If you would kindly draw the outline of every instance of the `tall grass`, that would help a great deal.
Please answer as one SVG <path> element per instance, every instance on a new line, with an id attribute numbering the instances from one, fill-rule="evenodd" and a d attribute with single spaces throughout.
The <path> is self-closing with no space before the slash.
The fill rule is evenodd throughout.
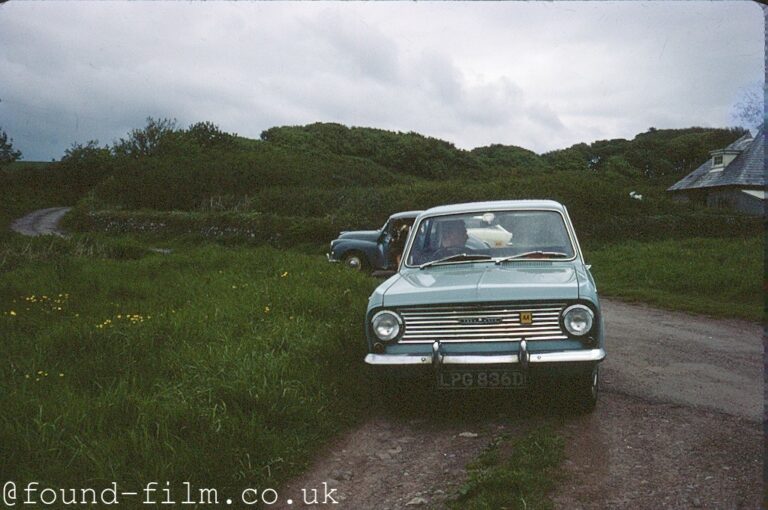
<path id="1" fill-rule="evenodd" d="M 0 274 L 0 437 L 0 479 L 33 480 L 59 487 L 78 487 L 113 482 L 137 489 L 148 481 L 184 481 L 221 490 L 273 485 L 299 471 L 320 442 L 359 418 L 368 405 L 367 381 L 361 361 L 364 351 L 360 322 L 368 295 L 376 282 L 325 263 L 322 259 L 265 248 L 253 249 L 201 246 L 164 255 L 146 251 L 142 256 L 118 260 L 106 257 L 121 251 L 100 250 L 97 257 L 65 253 L 67 248 L 51 248 L 49 260 L 32 261 Z"/>
<path id="2" fill-rule="evenodd" d="M 696 238 L 672 241 L 640 242 L 635 241 L 606 245 L 586 250 L 585 257 L 593 266 L 592 271 L 602 295 L 641 301 L 655 305 L 724 317 L 737 317 L 755 320 L 763 319 L 764 257 L 764 240 L 761 235 L 749 238 L 717 239 Z"/>

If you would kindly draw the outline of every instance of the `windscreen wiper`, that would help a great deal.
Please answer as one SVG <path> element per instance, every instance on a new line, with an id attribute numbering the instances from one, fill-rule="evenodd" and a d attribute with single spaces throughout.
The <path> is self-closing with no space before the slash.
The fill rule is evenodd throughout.
<path id="1" fill-rule="evenodd" d="M 430 266 L 442 263 L 446 263 L 456 261 L 464 261 L 487 260 L 492 260 L 492 256 L 481 254 L 473 254 L 461 253 L 425 263 L 420 265 L 419 268 L 423 269 Z"/>
<path id="2" fill-rule="evenodd" d="M 563 252 L 545 251 L 535 250 L 497 259 L 495 259 L 495 264 L 499 265 L 503 262 L 528 257 L 532 255 L 536 255 L 544 257 L 569 257 L 569 255 Z"/>

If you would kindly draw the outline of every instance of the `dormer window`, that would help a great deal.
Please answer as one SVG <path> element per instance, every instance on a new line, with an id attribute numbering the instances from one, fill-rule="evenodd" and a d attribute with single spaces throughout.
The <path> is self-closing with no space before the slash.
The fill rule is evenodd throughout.
<path id="1" fill-rule="evenodd" d="M 728 148 L 711 152 L 710 154 L 712 163 L 709 172 L 721 172 L 735 159 L 736 159 L 741 152 L 741 150 L 731 149 Z"/>

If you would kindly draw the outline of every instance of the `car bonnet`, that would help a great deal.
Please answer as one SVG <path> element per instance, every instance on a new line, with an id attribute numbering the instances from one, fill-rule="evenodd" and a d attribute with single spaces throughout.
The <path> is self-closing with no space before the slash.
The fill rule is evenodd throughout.
<path id="1" fill-rule="evenodd" d="M 487 262 L 435 266 L 422 270 L 411 270 L 403 273 L 384 291 L 383 306 L 397 306 L 451 303 L 506 301 L 569 300 L 577 299 L 579 295 L 579 286 L 573 262 L 523 261 L 505 263 L 498 265 Z"/>

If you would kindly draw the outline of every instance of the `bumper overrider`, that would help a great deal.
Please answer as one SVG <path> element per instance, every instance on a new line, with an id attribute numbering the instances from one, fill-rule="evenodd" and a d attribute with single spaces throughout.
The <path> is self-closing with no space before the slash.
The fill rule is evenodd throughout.
<path id="1" fill-rule="evenodd" d="M 602 347 L 590 349 L 538 352 L 530 352 L 526 341 L 522 340 L 519 344 L 518 352 L 507 354 L 472 355 L 460 354 L 445 354 L 440 341 L 435 341 L 432 345 L 431 355 L 417 354 L 379 354 L 371 353 L 366 356 L 365 360 L 366 364 L 381 366 L 430 365 L 437 367 L 444 365 L 516 365 L 524 369 L 528 364 L 601 362 L 606 358 L 606 352 Z"/>

